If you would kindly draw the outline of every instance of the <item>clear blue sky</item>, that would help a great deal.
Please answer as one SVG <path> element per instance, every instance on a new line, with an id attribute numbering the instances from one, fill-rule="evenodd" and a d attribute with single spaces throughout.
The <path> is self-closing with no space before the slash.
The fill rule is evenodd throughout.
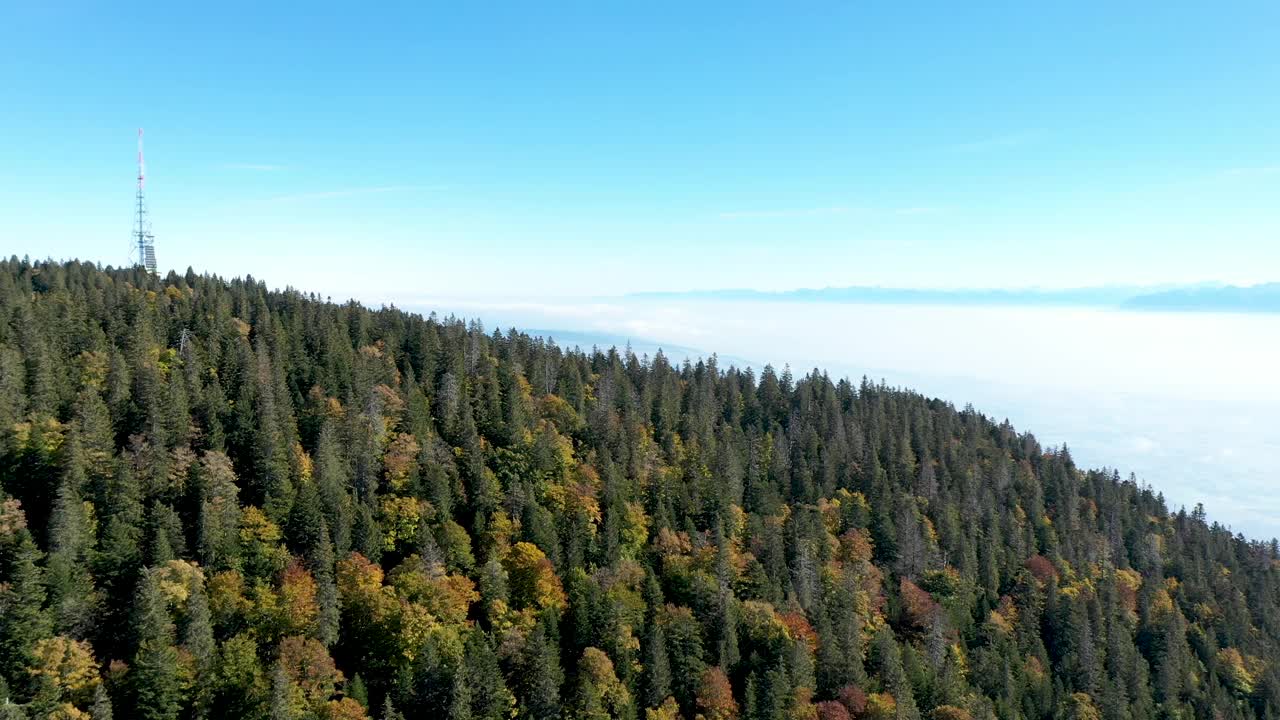
<path id="1" fill-rule="evenodd" d="M 268 3 L 4 3 L 0 18 L 0 233 L 4 252 L 119 263 L 127 257 L 133 189 L 134 128 L 147 129 L 150 200 L 161 266 L 253 275 L 322 292 L 374 298 L 414 294 L 578 295 L 664 289 L 846 285 L 1009 286 L 1216 280 L 1251 283 L 1280 277 L 1280 2 L 914 3 L 424 3 L 264 8 Z"/>

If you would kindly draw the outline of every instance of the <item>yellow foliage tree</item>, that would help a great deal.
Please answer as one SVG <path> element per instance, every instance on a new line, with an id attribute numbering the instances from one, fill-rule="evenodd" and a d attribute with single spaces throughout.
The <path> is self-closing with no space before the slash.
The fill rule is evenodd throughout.
<path id="1" fill-rule="evenodd" d="M 512 547 L 504 560 L 503 564 L 508 573 L 511 599 L 517 609 L 532 608 L 539 610 L 551 608 L 564 608 L 566 601 L 565 593 L 551 563 L 542 550 L 532 543 L 519 542 Z"/>
<path id="2" fill-rule="evenodd" d="M 1256 685 L 1256 670 L 1260 664 L 1256 659 L 1242 655 L 1237 648 L 1226 648 L 1218 651 L 1215 657 L 1215 663 L 1218 674 L 1232 690 L 1242 697 L 1247 697 L 1253 693 Z"/>
<path id="3" fill-rule="evenodd" d="M 281 541 L 282 535 L 279 526 L 268 518 L 262 510 L 253 506 L 247 506 L 242 513 L 239 535 L 242 548 L 244 570 L 253 577 L 272 578 L 284 568 L 289 556 Z"/>
<path id="4" fill-rule="evenodd" d="M 588 647 L 584 651 L 579 663 L 579 680 L 585 689 L 589 685 L 590 692 L 579 695 L 589 694 L 599 699 L 599 710 L 604 711 L 605 716 L 614 718 L 625 717 L 630 713 L 631 703 L 631 696 L 626 686 L 618 679 L 612 662 L 606 653 L 596 647 Z"/>
<path id="5" fill-rule="evenodd" d="M 972 720 L 972 714 L 966 709 L 950 705 L 941 705 L 934 708 L 930 715 L 930 720 Z"/>
<path id="6" fill-rule="evenodd" d="M 99 683 L 97 667 L 88 643 L 63 636 L 56 636 L 36 642 L 33 649 L 33 661 L 28 671 L 37 689 L 37 696 L 49 703 L 67 702 L 81 705 L 91 699 L 94 689 Z"/>
<path id="7" fill-rule="evenodd" d="M 310 572 L 295 560 L 291 562 L 282 575 L 278 597 L 276 620 L 277 630 L 280 635 L 306 635 L 314 631 L 319 613 L 319 607 L 316 599 L 317 585 Z"/>
<path id="8" fill-rule="evenodd" d="M 421 448 L 414 436 L 407 433 L 398 433 L 391 438 L 384 455 L 383 461 L 386 481 L 393 491 L 398 492 L 404 491 L 408 484 L 408 480 L 415 470 L 419 453 Z"/>
<path id="9" fill-rule="evenodd" d="M 891 720 L 897 717 L 897 701 L 890 693 L 872 693 L 867 696 L 866 706 L 862 717 L 868 720 Z"/>
<path id="10" fill-rule="evenodd" d="M 368 716 L 363 706 L 353 698 L 345 697 L 338 700 L 331 700 L 322 707 L 318 714 L 321 720 L 367 720 Z"/>
<path id="11" fill-rule="evenodd" d="M 1101 720 L 1102 716 L 1090 695 L 1082 692 L 1072 694 L 1062 701 L 1060 716 L 1066 720 Z"/>
<path id="12" fill-rule="evenodd" d="M 372 621 L 380 621 L 391 612 L 395 593 L 389 588 L 384 589 L 383 582 L 384 575 L 382 568 L 358 553 L 352 553 L 337 564 L 337 582 L 341 604 L 344 610 L 367 618 Z"/>
<path id="13" fill-rule="evenodd" d="M 56 707 L 46 716 L 46 720 L 91 720 L 91 714 L 77 708 L 73 705 L 67 703 L 63 703 Z"/>
<path id="14" fill-rule="evenodd" d="M 204 581 L 203 571 L 196 563 L 183 560 L 172 560 L 153 571 L 158 581 L 160 591 L 170 606 L 184 610 L 192 588 L 203 585 Z"/>
<path id="15" fill-rule="evenodd" d="M 382 500 L 380 510 L 381 521 L 384 532 L 383 547 L 389 551 L 395 550 L 399 544 L 412 541 L 416 538 L 419 525 L 429 513 L 430 507 L 428 503 L 411 497 L 391 496 Z"/>
<path id="16" fill-rule="evenodd" d="M 645 711 L 645 720 L 680 720 L 681 717 L 679 707 L 674 698 L 668 696 L 658 708 L 647 708 Z"/>

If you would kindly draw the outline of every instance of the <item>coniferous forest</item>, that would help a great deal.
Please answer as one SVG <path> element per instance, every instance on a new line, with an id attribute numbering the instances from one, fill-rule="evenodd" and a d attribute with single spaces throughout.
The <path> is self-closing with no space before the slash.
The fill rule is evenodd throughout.
<path id="1" fill-rule="evenodd" d="M 0 720 L 17 718 L 521 719 L 752 720 L 1280 718 L 1280 557 L 1275 542 L 1252 542 L 1206 520 L 1203 509 L 1170 511 L 1157 491 L 1113 471 L 1078 469 L 1067 452 L 969 409 L 880 384 L 765 368 L 760 372 L 600 350 L 572 350 L 517 332 L 269 289 L 263 282 L 12 259 L 0 264 Z"/>

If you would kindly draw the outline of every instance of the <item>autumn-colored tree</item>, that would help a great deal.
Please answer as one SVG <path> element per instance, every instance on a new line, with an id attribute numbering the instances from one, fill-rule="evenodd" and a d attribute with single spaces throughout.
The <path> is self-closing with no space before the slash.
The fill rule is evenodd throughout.
<path id="1" fill-rule="evenodd" d="M 924 631 L 931 627 L 940 610 L 938 603 L 934 600 L 930 593 L 922 589 L 906 577 L 900 579 L 900 594 L 902 601 L 904 620 L 908 626 L 918 631 Z"/>
<path id="2" fill-rule="evenodd" d="M 1060 706 L 1060 716 L 1065 720 L 1102 720 L 1102 715 L 1096 706 L 1092 697 L 1086 693 L 1077 692 L 1065 697 Z"/>
<path id="3" fill-rule="evenodd" d="M 48 714 L 44 716 L 47 720 L 92 720 L 91 716 L 87 712 L 83 711 L 68 703 L 62 703 L 51 710 Z"/>
<path id="4" fill-rule="evenodd" d="M 288 552 L 282 543 L 283 536 L 279 526 L 262 511 L 255 507 L 249 506 L 243 510 L 240 521 L 239 535 L 243 568 L 247 577 L 272 581 L 285 567 L 289 558 Z"/>
<path id="5" fill-rule="evenodd" d="M 459 625 L 465 622 L 471 605 L 481 597 L 476 591 L 474 582 L 464 575 L 449 573 L 438 563 L 433 564 L 415 555 L 408 558 L 393 570 L 389 579 L 400 597 L 423 606 L 434 616 L 446 624 Z"/>
<path id="6" fill-rule="evenodd" d="M 520 542 L 514 545 L 503 561 L 503 565 L 507 572 L 511 600 L 516 609 L 531 608 L 539 611 L 547 609 L 562 609 L 566 604 L 566 595 L 551 563 L 541 549 L 532 543 Z"/>
<path id="7" fill-rule="evenodd" d="M 329 701 L 317 711 L 318 720 L 367 720 L 368 716 L 364 707 L 357 701 L 349 697 L 345 697 Z"/>
<path id="8" fill-rule="evenodd" d="M 1248 697 L 1254 693 L 1256 682 L 1256 673 L 1262 664 L 1253 658 L 1246 658 L 1237 648 L 1225 648 L 1218 651 L 1215 656 L 1215 667 L 1220 676 L 1225 680 L 1229 688 L 1242 697 Z"/>
<path id="9" fill-rule="evenodd" d="M 858 687 L 854 685 L 848 685 L 840 689 L 838 696 L 839 702 L 846 707 L 850 714 L 856 717 L 860 715 L 865 711 L 867 703 L 867 695 Z"/>
<path id="10" fill-rule="evenodd" d="M 950 705 L 941 705 L 936 707 L 931 711 L 929 716 L 930 720 L 972 720 L 972 714 L 966 709 Z"/>
<path id="11" fill-rule="evenodd" d="M 316 597 L 317 589 L 313 576 L 298 561 L 292 560 L 282 573 L 278 596 L 278 609 L 276 613 L 275 630 L 279 635 L 309 635 L 315 632 L 319 609 Z"/>
<path id="12" fill-rule="evenodd" d="M 861 717 L 867 720 L 892 720 L 897 717 L 898 705 L 893 695 L 886 693 L 872 693 L 867 696 L 866 706 Z"/>
<path id="13" fill-rule="evenodd" d="M 1030 556 L 1025 562 L 1024 565 L 1032 574 L 1036 579 L 1043 583 L 1046 583 L 1053 579 L 1058 577 L 1058 572 L 1051 561 L 1043 556 L 1038 554 Z"/>
<path id="14" fill-rule="evenodd" d="M 35 704 L 39 707 L 50 707 L 65 703 L 86 708 L 90 703 L 99 684 L 97 668 L 89 643 L 61 636 L 39 640 L 34 647 L 32 664 L 28 671 L 35 689 Z"/>
<path id="15" fill-rule="evenodd" d="M 391 610 L 391 595 L 384 589 L 382 568 L 358 553 L 353 553 L 337 564 L 337 579 L 339 594 L 344 612 L 352 615 L 363 625 L 383 619 Z"/>
<path id="16" fill-rule="evenodd" d="M 679 706 L 673 697 L 667 697 L 659 706 L 655 707 L 646 708 L 645 713 L 645 720 L 680 720 L 681 716 Z"/>
<path id="17" fill-rule="evenodd" d="M 729 680 L 722 669 L 718 667 L 712 667 L 704 671 L 700 679 L 696 695 L 697 716 L 706 720 L 736 720 L 738 713 L 738 706 L 734 698 Z"/>
<path id="18" fill-rule="evenodd" d="M 386 482 L 393 492 L 404 492 L 407 488 L 410 481 L 417 473 L 417 460 L 421 449 L 416 439 L 413 435 L 405 433 L 397 433 L 389 440 L 383 461 Z"/>
<path id="19" fill-rule="evenodd" d="M 611 659 L 602 651 L 593 647 L 587 647 L 578 662 L 578 686 L 574 698 L 574 717 L 604 720 L 629 717 L 631 710 L 631 696 L 625 685 L 618 680 Z"/>
<path id="20" fill-rule="evenodd" d="M 420 525 L 431 512 L 430 506 L 423 501 L 407 497 L 392 496 L 384 498 L 381 502 L 379 517 L 379 525 L 384 533 L 383 542 L 383 549 L 387 551 L 403 550 L 405 546 L 417 540 Z"/>
<path id="21" fill-rule="evenodd" d="M 828 700 L 816 703 L 816 708 L 818 720 L 851 720 L 851 716 L 849 711 L 841 702 Z"/>
<path id="22" fill-rule="evenodd" d="M 337 669 L 334 662 L 327 649 L 318 640 L 295 636 L 283 638 L 279 646 L 279 662 L 288 679 L 300 689 L 306 703 L 311 707 L 318 709 L 330 700 L 344 680 L 343 673 Z"/>

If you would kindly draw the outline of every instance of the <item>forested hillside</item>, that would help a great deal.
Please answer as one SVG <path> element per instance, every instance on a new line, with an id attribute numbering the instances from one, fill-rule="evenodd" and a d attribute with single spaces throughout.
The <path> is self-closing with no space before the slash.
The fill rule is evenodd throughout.
<path id="1" fill-rule="evenodd" d="M 1276 718 L 1280 712 L 1280 556 L 1275 543 L 1250 542 L 1204 520 L 1204 511 L 1170 513 L 1156 492 L 1110 471 L 1081 471 L 1067 453 L 969 409 L 874 383 L 719 367 L 714 359 L 682 364 L 615 351 L 574 352 L 523 334 L 270 290 L 262 282 L 11 260 L 0 263 L 0 694 L 0 718 L 324 718 L 593 718 L 751 720 Z"/>

